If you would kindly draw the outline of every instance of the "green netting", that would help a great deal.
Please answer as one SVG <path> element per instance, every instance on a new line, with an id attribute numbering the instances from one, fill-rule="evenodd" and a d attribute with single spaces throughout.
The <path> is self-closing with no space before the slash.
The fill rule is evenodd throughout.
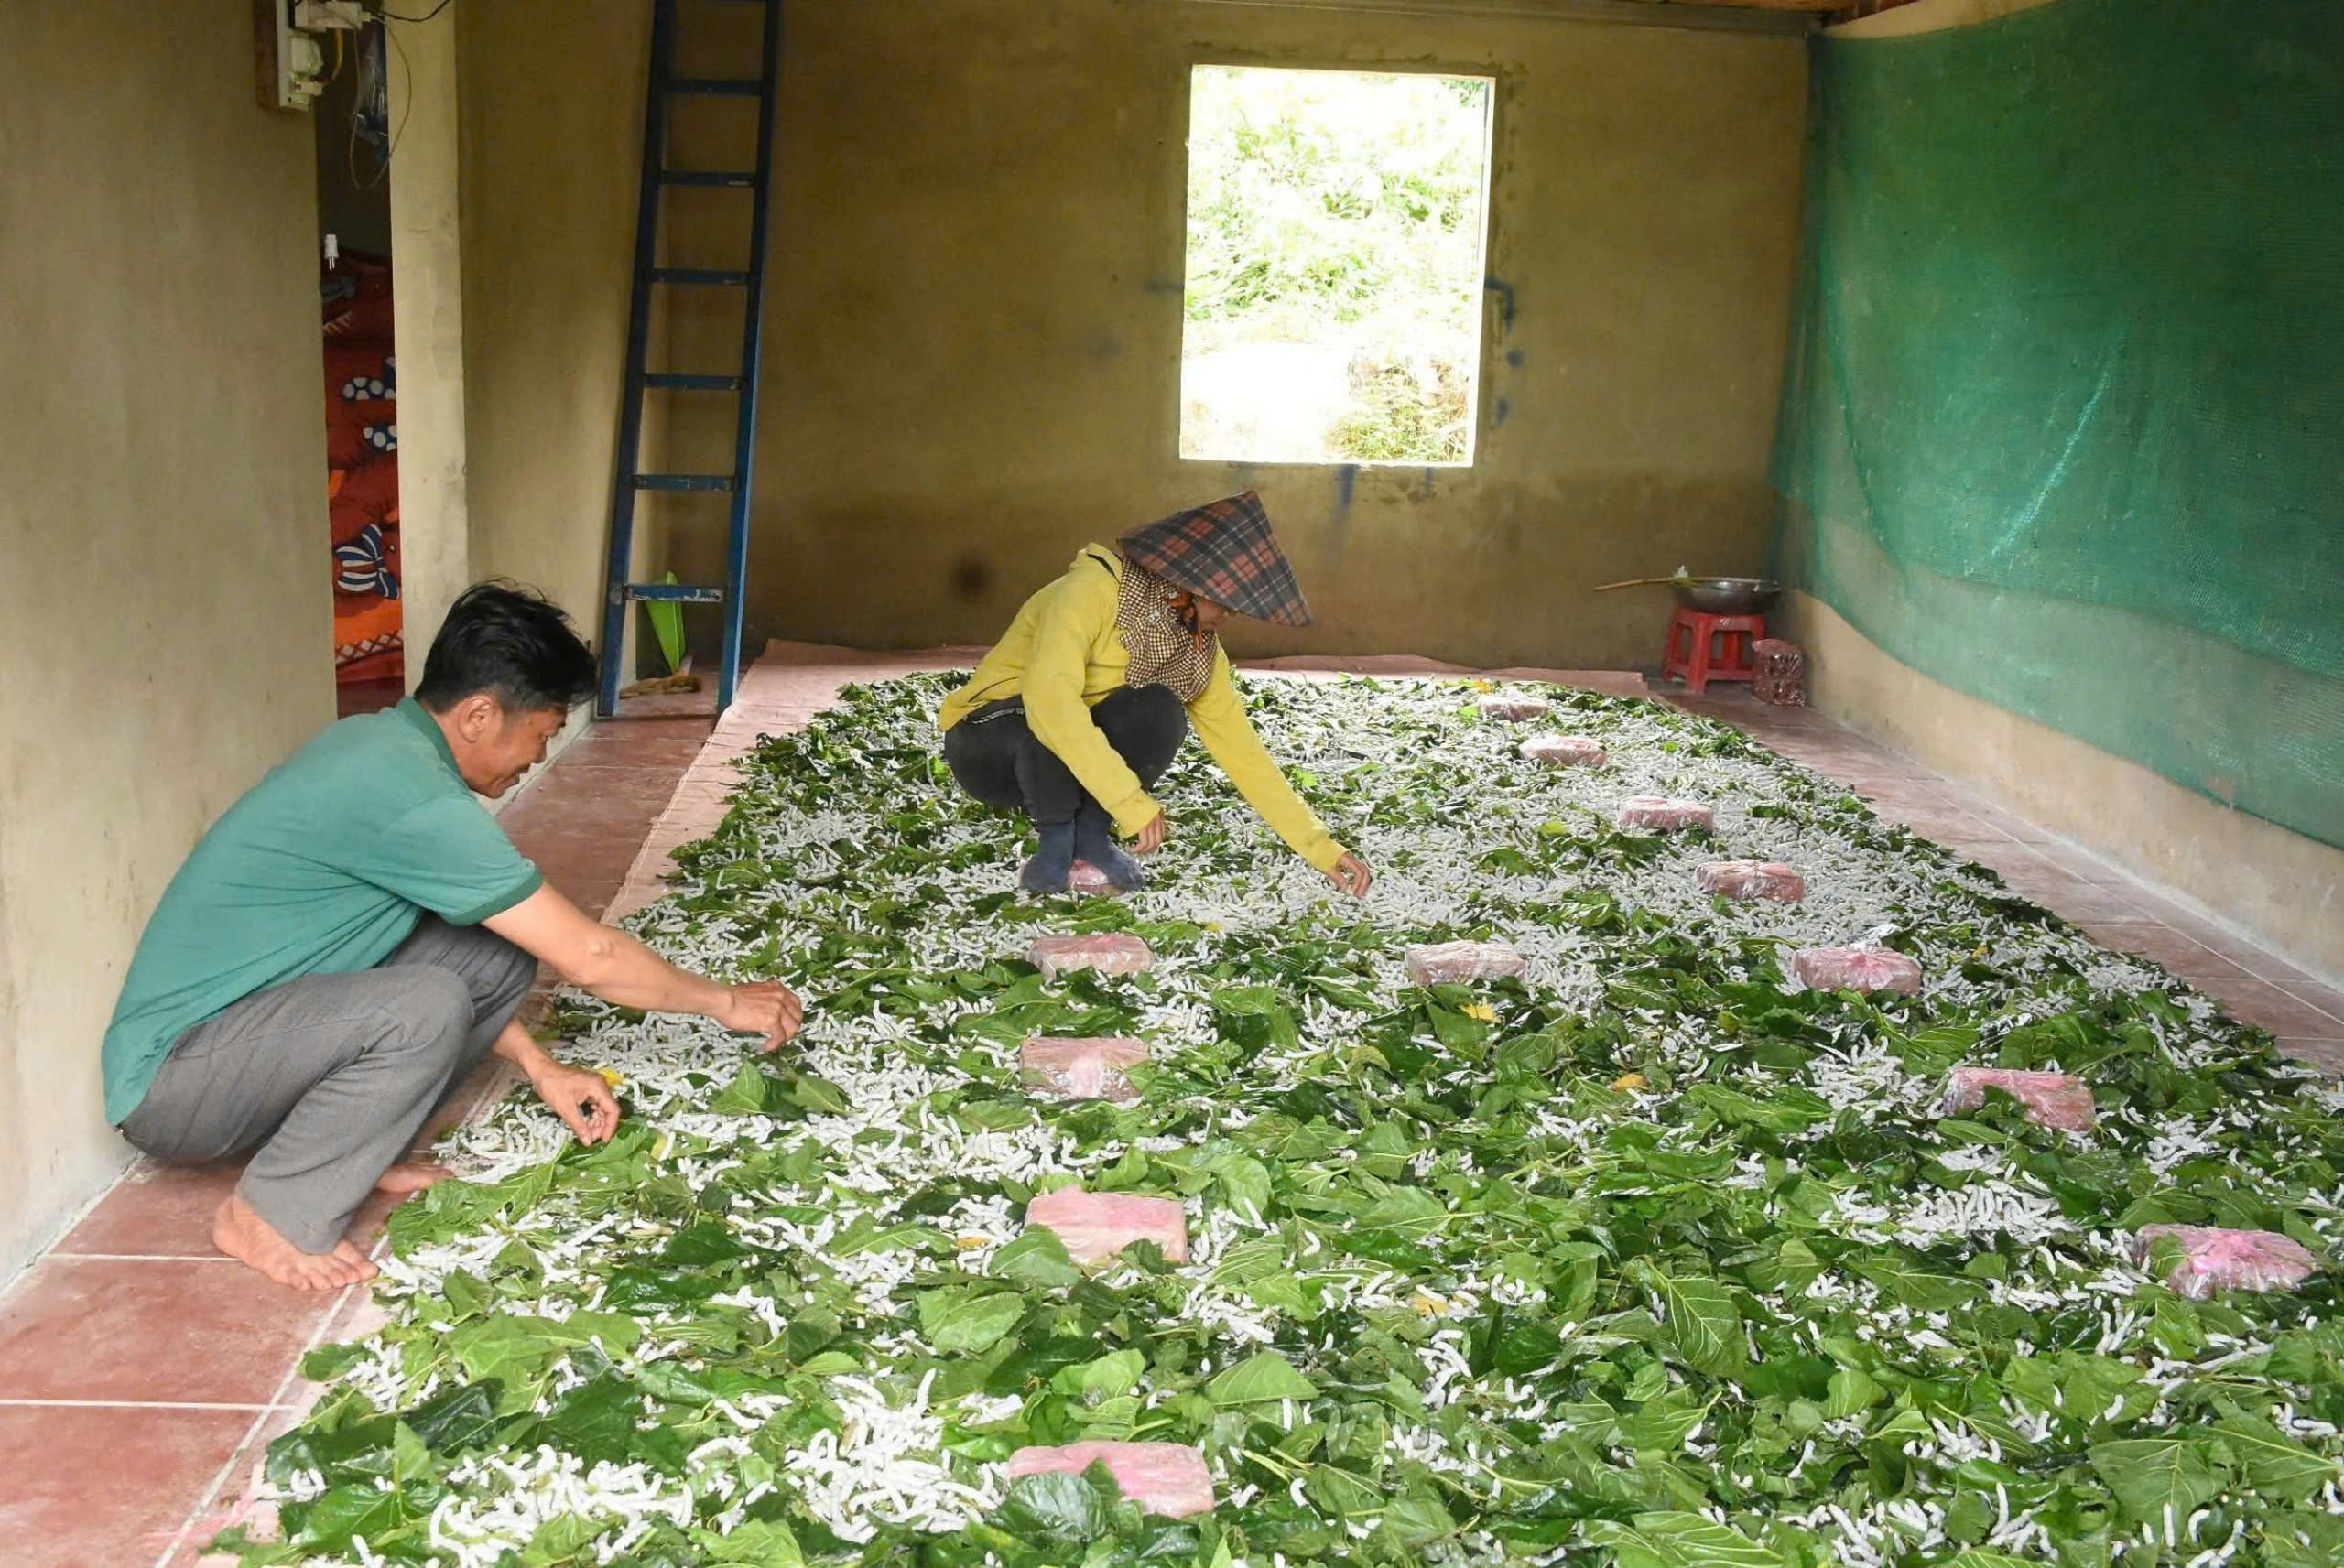
<path id="1" fill-rule="evenodd" d="M 1990 23 L 1909 38 L 1818 42 L 1806 254 L 1774 480 L 1791 503 L 1780 565 L 1888 652 L 1946 684 L 2047 723 L 2298 832 L 2344 846 L 2344 3 L 2317 0 L 2230 7 L 2194 0 L 2063 0 Z"/>

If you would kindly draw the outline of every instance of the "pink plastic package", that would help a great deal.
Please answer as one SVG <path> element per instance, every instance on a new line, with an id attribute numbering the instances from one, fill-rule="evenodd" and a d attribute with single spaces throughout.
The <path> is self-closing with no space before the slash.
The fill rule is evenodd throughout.
<path id="1" fill-rule="evenodd" d="M 1785 862 L 1746 860 L 1709 861 L 1696 868 L 1696 883 L 1703 892 L 1742 901 L 1765 899 L 1786 903 L 1801 902 L 1806 892 L 1801 875 Z"/>
<path id="2" fill-rule="evenodd" d="M 1983 1104 L 1989 1088 L 2002 1089 L 2026 1107 L 2025 1120 L 2067 1131 L 2087 1131 L 2095 1125 L 2096 1110 L 2090 1089 L 2080 1077 L 2061 1073 L 1980 1067 L 1956 1067 L 1949 1073 L 1940 1113 L 1949 1115 L 1976 1108 Z"/>
<path id="3" fill-rule="evenodd" d="M 1499 694 L 1481 697 L 1478 705 L 1481 715 L 1489 719 L 1511 721 L 1520 721 L 1546 717 L 1552 710 L 1552 704 L 1547 699 Z"/>
<path id="4" fill-rule="evenodd" d="M 1013 1481 L 1024 1476 L 1058 1472 L 1080 1474 L 1095 1463 L 1103 1463 L 1125 1498 L 1153 1514 L 1179 1519 L 1210 1511 L 1214 1504 L 1211 1476 L 1199 1449 L 1185 1444 L 1157 1442 L 1127 1443 L 1091 1440 L 1058 1447 L 1024 1447 L 1014 1452 L 1007 1462 L 1007 1476 Z"/>
<path id="5" fill-rule="evenodd" d="M 1624 802 L 1616 820 L 1621 827 L 1654 831 L 1674 831 L 1694 827 L 1714 828 L 1714 809 L 1704 804 L 1654 795 L 1636 795 Z"/>
<path id="6" fill-rule="evenodd" d="M 1822 990 L 1848 989 L 1861 992 L 1894 991 L 1910 996 L 1918 992 L 1923 976 L 1919 963 L 1906 955 L 1874 947 L 1819 947 L 1796 950 L 1789 957 L 1788 974 L 1808 988 Z"/>
<path id="7" fill-rule="evenodd" d="M 1133 1241 L 1154 1240 L 1170 1261 L 1186 1262 L 1188 1255 L 1185 1210 L 1178 1200 L 1116 1193 L 1091 1194 L 1077 1185 L 1043 1194 L 1030 1200 L 1026 1215 L 1026 1227 L 1041 1226 L 1056 1233 L 1074 1261 L 1088 1265 L 1108 1261 Z"/>
<path id="8" fill-rule="evenodd" d="M 1105 872 L 1087 860 L 1077 858 L 1071 864 L 1069 879 L 1069 891 L 1094 893 L 1112 893 L 1116 891 Z"/>
<path id="9" fill-rule="evenodd" d="M 1109 974 L 1140 973 L 1152 968 L 1153 953 L 1143 940 L 1126 934 L 1116 933 L 1082 935 L 1048 936 L 1036 939 L 1029 951 L 1029 959 L 1040 968 L 1045 979 L 1053 980 L 1065 972 L 1088 968 Z"/>
<path id="10" fill-rule="evenodd" d="M 1102 1098 L 1123 1101 L 1136 1098 L 1137 1090 L 1126 1078 L 1123 1068 L 1148 1059 L 1150 1049 L 1145 1041 L 1130 1037 L 1035 1038 L 1025 1040 L 1019 1054 L 1024 1081 L 1036 1090 L 1069 1098 Z"/>
<path id="11" fill-rule="evenodd" d="M 1600 743 L 1587 738 L 1545 735 L 1524 741 L 1518 753 L 1525 760 L 1551 766 L 1579 766 L 1602 767 L 1609 762 L 1607 752 Z"/>
<path id="12" fill-rule="evenodd" d="M 1509 943 L 1460 941 L 1444 944 L 1409 946 L 1405 953 L 1406 971 L 1412 982 L 1421 987 L 1445 983 L 1467 983 L 1503 978 L 1519 978 L 1526 974 L 1526 965 L 1520 953 Z"/>
<path id="13" fill-rule="evenodd" d="M 2191 1300 L 2205 1300 L 2226 1289 L 2256 1292 L 2292 1290 L 2318 1268 L 2318 1258 L 2295 1239 L 2277 1232 L 2159 1224 L 2143 1227 L 2134 1236 L 2136 1260 L 2146 1264 L 2157 1238 L 2170 1237 L 2181 1242 L 2185 1253 L 2163 1281 L 2168 1288 Z"/>

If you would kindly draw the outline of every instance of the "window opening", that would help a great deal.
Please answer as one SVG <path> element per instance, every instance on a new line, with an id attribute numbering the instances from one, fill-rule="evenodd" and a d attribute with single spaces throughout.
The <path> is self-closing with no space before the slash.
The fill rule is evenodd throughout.
<path id="1" fill-rule="evenodd" d="M 1493 81 L 1476 76 L 1201 66 L 1192 73 L 1180 447 L 1182 458 L 1258 462 L 1465 465 L 1473 460 Z"/>

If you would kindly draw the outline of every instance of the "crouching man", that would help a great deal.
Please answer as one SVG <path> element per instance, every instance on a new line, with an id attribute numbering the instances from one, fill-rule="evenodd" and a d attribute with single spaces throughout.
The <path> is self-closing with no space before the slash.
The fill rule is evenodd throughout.
<path id="1" fill-rule="evenodd" d="M 706 1016 L 776 1048 L 797 1032 L 800 1001 L 780 983 L 722 984 L 675 968 L 629 935 L 591 920 L 545 881 L 474 797 L 510 791 L 594 685 L 593 660 L 559 610 L 531 591 L 483 583 L 458 599 L 430 649 L 418 692 L 393 709 L 336 722 L 241 798 L 203 837 L 172 881 L 142 936 L 103 1046 L 106 1114 L 135 1147 L 163 1162 L 202 1162 L 252 1151 L 238 1186 L 214 1215 L 213 1244 L 278 1282 L 315 1290 L 361 1281 L 377 1271 L 343 1234 L 369 1191 L 415 1192 L 449 1173 L 405 1159 L 440 1098 L 488 1053 L 512 1063 L 582 1142 L 609 1139 L 620 1111 L 600 1075 L 558 1063 L 515 1019 L 542 960 L 570 982 L 622 1007 Z"/>

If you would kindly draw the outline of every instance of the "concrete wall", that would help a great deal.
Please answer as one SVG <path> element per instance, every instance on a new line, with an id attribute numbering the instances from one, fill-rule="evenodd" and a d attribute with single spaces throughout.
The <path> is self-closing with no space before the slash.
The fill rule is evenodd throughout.
<path id="1" fill-rule="evenodd" d="M 2149 770 L 2051 728 L 1958 691 L 1884 654 L 1822 600 L 1793 591 L 1777 615 L 1783 629 L 1810 654 L 1811 699 L 1818 708 L 1913 755 L 1932 768 L 1976 785 L 2032 821 L 2082 842 L 2176 892 L 2314 972 L 2344 984 L 2344 853 L 2179 786 Z"/>
<path id="2" fill-rule="evenodd" d="M 474 579 L 469 497 L 467 408 L 465 395 L 464 232 L 460 199 L 461 135 L 455 22 L 445 13 L 429 23 L 395 24 L 399 46 L 390 51 L 392 100 L 401 110 L 390 196 L 398 380 L 403 632 L 408 686 L 419 684 L 430 644 L 454 599 Z"/>
<path id="3" fill-rule="evenodd" d="M 599 635 L 602 572 L 626 330 L 651 6 L 648 0 L 579 0 L 560 5 L 454 5 L 440 24 L 456 27 L 461 138 L 466 503 L 472 577 L 509 576 L 543 588 L 575 616 L 590 640 Z"/>
<path id="4" fill-rule="evenodd" d="M 333 713 L 311 124 L 256 106 L 249 0 L 199 0 L 166 6 L 94 0 L 89 5 L 0 6 L 0 1278 L 13 1271 L 101 1185 L 126 1152 L 101 1116 L 98 1047 L 125 967 L 153 902 L 208 822 Z"/>
<path id="5" fill-rule="evenodd" d="M 1745 571 L 1762 564 L 1773 517 L 1765 484 L 1795 264 L 1807 70 L 1800 39 L 1490 15 L 1473 6 L 1341 9 L 1087 0 L 936 0 L 916 6 L 804 0 L 790 6 L 750 632 L 884 646 L 987 640 L 1080 543 L 1249 485 L 1262 492 L 1321 621 L 1308 634 L 1243 630 L 1241 652 L 1413 651 L 1480 665 L 1618 665 L 1657 661 L 1662 607 L 1648 595 L 1588 596 L 1591 584 L 1675 568 Z M 1177 457 L 1188 72 L 1201 62 L 1453 70 L 1499 79 L 1478 455 L 1470 470 L 1243 466 Z M 721 503 L 671 503 L 668 547 L 688 577 L 719 571 Z M 737 211 L 684 222 L 677 261 L 718 265 L 739 254 Z M 676 342 L 701 368 L 722 353 L 723 324 L 678 307 Z M 726 462 L 726 431 L 678 419 L 675 460 Z M 736 128 L 711 127 L 684 144 L 703 157 L 742 157 Z M 699 62 L 745 70 L 753 45 L 744 38 Z"/>

